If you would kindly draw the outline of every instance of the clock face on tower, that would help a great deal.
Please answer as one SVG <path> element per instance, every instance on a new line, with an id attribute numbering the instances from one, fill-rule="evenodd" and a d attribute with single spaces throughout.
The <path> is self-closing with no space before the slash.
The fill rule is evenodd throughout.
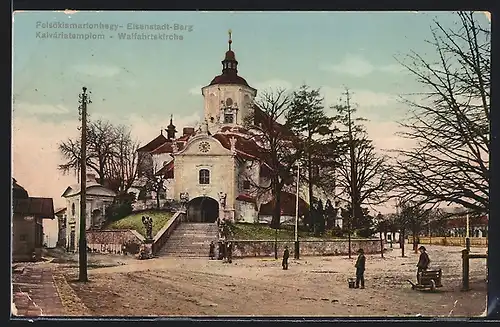
<path id="1" fill-rule="evenodd" d="M 202 142 L 199 144 L 199 148 L 200 152 L 205 153 L 207 153 L 210 149 L 210 144 L 207 142 Z"/>

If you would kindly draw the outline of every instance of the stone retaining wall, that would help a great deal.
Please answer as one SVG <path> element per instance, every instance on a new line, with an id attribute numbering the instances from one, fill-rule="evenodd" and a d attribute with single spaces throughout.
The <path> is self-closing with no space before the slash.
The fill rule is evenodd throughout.
<path id="1" fill-rule="evenodd" d="M 337 240 L 313 241 L 305 240 L 299 241 L 301 256 L 321 256 L 344 255 L 348 255 L 348 241 L 343 239 Z M 233 257 L 274 257 L 274 252 L 275 240 L 234 240 Z M 366 254 L 380 253 L 381 249 L 381 243 L 379 239 L 353 239 L 351 242 L 351 253 L 355 255 L 358 249 L 362 247 Z M 278 254 L 281 258 L 286 244 L 289 248 L 290 256 L 293 257 L 294 247 L 294 241 L 278 241 Z"/>
<path id="2" fill-rule="evenodd" d="M 134 243 L 138 245 L 144 241 L 144 237 L 140 234 L 134 230 L 99 230 L 97 231 L 87 231 L 87 245 L 91 250 L 92 252 L 105 253 L 121 253 L 123 244 L 129 244 Z"/>

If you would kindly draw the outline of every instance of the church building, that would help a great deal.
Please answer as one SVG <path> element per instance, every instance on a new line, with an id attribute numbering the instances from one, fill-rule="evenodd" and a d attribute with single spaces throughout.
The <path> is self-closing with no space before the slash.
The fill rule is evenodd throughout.
<path id="1" fill-rule="evenodd" d="M 266 114 L 253 103 L 258 92 L 242 77 L 238 75 L 238 62 L 232 47 L 231 31 L 229 33 L 228 49 L 222 62 L 222 73 L 212 79 L 210 83 L 201 89 L 204 100 L 204 118 L 197 128 L 184 127 L 181 135 L 177 135 L 177 130 L 171 115 L 170 124 L 166 129 L 166 137 L 162 133 L 138 150 L 145 168 L 157 176 L 162 176 L 165 180 L 165 198 L 183 203 L 187 209 L 187 222 L 214 222 L 218 219 L 253 223 L 271 216 L 272 204 L 272 196 L 270 192 L 262 192 L 263 187 L 270 185 L 269 166 L 261 155 L 266 152 L 261 144 L 248 132 L 247 125 L 249 118 L 257 125 L 266 119 Z M 294 194 L 283 192 L 281 199 L 281 211 L 283 218 L 295 216 L 296 199 Z M 299 209 L 301 216 L 308 206 L 301 198 Z"/>

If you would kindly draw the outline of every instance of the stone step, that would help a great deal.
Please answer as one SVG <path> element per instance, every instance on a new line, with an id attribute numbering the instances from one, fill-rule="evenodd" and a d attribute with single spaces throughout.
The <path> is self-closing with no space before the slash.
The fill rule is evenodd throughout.
<path id="1" fill-rule="evenodd" d="M 191 257 L 208 257 L 209 246 L 211 242 L 216 242 L 218 235 L 218 226 L 212 223 L 208 224 L 202 223 L 181 223 L 172 234 L 157 255 L 162 256 Z"/>

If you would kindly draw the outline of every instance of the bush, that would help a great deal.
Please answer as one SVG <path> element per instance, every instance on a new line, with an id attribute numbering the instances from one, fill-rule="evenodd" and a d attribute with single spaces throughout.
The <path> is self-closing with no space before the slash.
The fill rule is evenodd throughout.
<path id="1" fill-rule="evenodd" d="M 344 233 L 342 229 L 338 227 L 335 227 L 332 231 L 332 236 L 335 237 L 343 237 L 344 235 Z"/>
<path id="2" fill-rule="evenodd" d="M 115 199 L 112 205 L 107 208 L 105 215 L 108 222 L 116 221 L 127 216 L 131 214 L 133 210 L 133 206 L 132 205 L 135 199 L 135 195 L 129 193 L 127 194 L 118 195 Z"/>
<path id="3" fill-rule="evenodd" d="M 373 235 L 374 231 L 372 228 L 364 228 L 366 229 L 362 229 L 358 230 L 358 234 L 360 237 L 367 238 L 371 237 Z"/>
<path id="4" fill-rule="evenodd" d="M 128 242 L 124 244 L 124 249 L 126 253 L 135 254 L 139 253 L 139 248 L 140 250 L 141 245 L 135 242 Z"/>

